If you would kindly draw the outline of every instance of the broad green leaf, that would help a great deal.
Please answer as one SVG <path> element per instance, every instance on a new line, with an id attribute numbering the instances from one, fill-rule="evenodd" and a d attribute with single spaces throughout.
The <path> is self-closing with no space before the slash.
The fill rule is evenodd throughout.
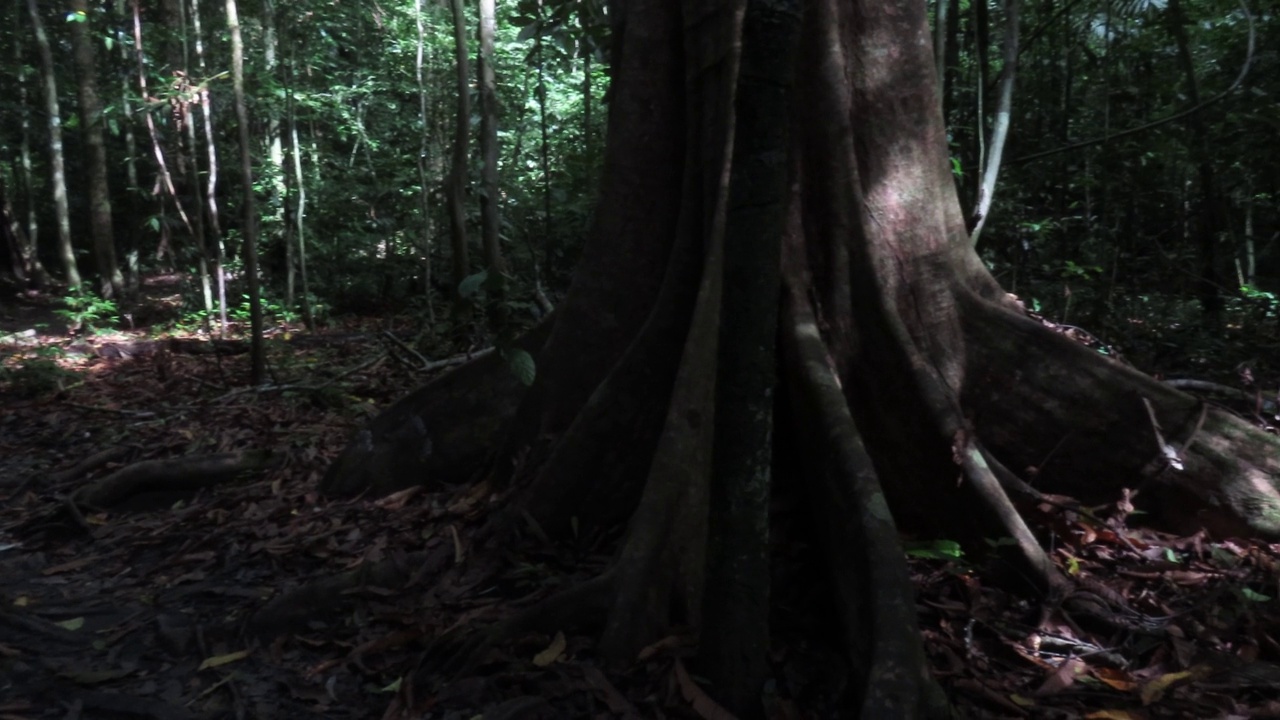
<path id="1" fill-rule="evenodd" d="M 525 386 L 531 386 L 536 376 L 536 364 L 534 359 L 526 350 L 515 348 L 504 353 L 508 365 L 512 371 Z"/>
<path id="2" fill-rule="evenodd" d="M 909 557 L 925 559 L 955 559 L 963 556 L 963 552 L 958 542 L 948 540 L 908 542 L 905 547 L 906 553 Z"/>
<path id="3" fill-rule="evenodd" d="M 488 277 L 487 271 L 481 271 L 467 277 L 459 284 L 458 291 L 460 297 L 467 298 L 475 295 Z"/>
<path id="4" fill-rule="evenodd" d="M 1247 588 L 1242 588 L 1242 595 L 1248 600 L 1255 602 L 1267 602 L 1271 600 L 1271 597 L 1252 590 L 1246 587 Z"/>

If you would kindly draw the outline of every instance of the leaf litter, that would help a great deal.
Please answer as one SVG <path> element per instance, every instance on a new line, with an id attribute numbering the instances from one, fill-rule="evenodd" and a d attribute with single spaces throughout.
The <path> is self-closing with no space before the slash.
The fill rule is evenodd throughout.
<path id="1" fill-rule="evenodd" d="M 246 356 L 228 351 L 194 352 L 130 335 L 78 340 L 51 385 L 36 393 L 6 393 L 0 427 L 0 718 L 393 717 L 471 718 L 604 717 L 729 717 L 684 665 L 695 647 L 691 634 L 679 630 L 653 644 L 626 672 L 606 672 L 594 660 L 592 638 L 560 631 L 517 635 L 491 649 L 472 675 L 428 689 L 405 687 L 410 668 L 446 631 L 489 626 L 565 586 L 593 576 L 609 564 L 607 542 L 565 548 L 533 543 L 435 582 L 468 555 L 479 523 L 499 497 L 483 488 L 410 489 L 382 499 L 326 500 L 315 484 L 357 426 L 425 378 L 378 349 L 375 328 L 354 324 L 306 345 L 272 343 L 273 381 L 267 391 L 245 391 Z M 1057 564 L 1097 604 L 1040 602 L 949 543 L 912 543 L 908 557 L 918 592 L 918 617 L 934 673 L 961 717 L 1138 719 L 1280 717 L 1280 554 L 1272 543 L 1175 536 L 1073 513 L 1065 502 L 1043 507 L 1037 522 Z M 774 637 L 765 707 L 768 718 L 842 718 L 840 698 L 850 693 L 850 664 L 831 644 L 829 594 L 793 499 L 776 499 Z M 75 509 L 75 491 L 139 462 L 266 449 L 280 453 L 280 462 L 202 487 L 147 491 L 111 509 Z"/>

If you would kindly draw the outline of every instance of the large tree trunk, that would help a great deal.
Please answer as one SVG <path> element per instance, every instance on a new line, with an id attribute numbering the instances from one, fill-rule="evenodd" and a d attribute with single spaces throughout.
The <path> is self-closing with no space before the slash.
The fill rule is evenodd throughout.
<path id="1" fill-rule="evenodd" d="M 124 289 L 124 280 L 117 264 L 108 178 L 108 167 L 103 128 L 103 110 L 97 87 L 95 51 L 88 27 L 91 20 L 87 0 L 73 0 L 72 9 L 79 19 L 71 23 L 73 51 L 79 81 L 77 87 L 83 127 L 83 137 L 87 153 L 88 186 L 90 206 L 90 226 L 93 239 L 93 246 L 99 277 L 99 293 L 103 298 L 120 297 Z"/>
<path id="2" fill-rule="evenodd" d="M 628 524 L 616 561 L 596 582 L 539 606 L 507 629 L 574 618 L 602 627 L 601 655 L 616 665 L 630 664 L 642 647 L 681 625 L 701 628 L 700 673 L 715 678 L 712 693 L 740 716 L 759 716 L 768 587 L 762 568 L 771 462 L 785 491 L 807 494 L 828 562 L 852 668 L 848 717 L 941 717 L 948 711 L 925 666 L 895 522 L 980 545 L 983 538 L 1009 537 L 1026 576 L 1057 598 L 1071 592 L 1021 517 L 1016 504 L 1040 496 L 1010 469 L 1034 468 L 1039 488 L 1109 500 L 1136 488 L 1162 521 L 1242 534 L 1280 536 L 1279 442 L 1031 321 L 991 278 L 970 245 L 949 170 L 924 3 L 819 0 L 805 5 L 767 0 L 708 0 L 683 4 L 635 1 L 617 9 L 614 90 L 601 203 L 584 257 L 539 360 L 538 380 L 524 396 L 489 467 L 488 483 L 511 488 L 511 508 L 490 521 L 491 548 L 513 528 L 533 525 L 554 538 Z M 421 450 L 421 442 L 392 451 L 393 439 L 428 422 L 373 423 L 347 453 L 385 447 L 384 468 Z M 772 458 L 766 449 L 777 382 L 785 402 L 776 406 L 794 450 Z M 349 490 L 354 471 L 337 471 L 329 486 Z M 464 368 L 435 397 L 457 396 Z M 781 296 L 777 348 L 769 330 Z"/>

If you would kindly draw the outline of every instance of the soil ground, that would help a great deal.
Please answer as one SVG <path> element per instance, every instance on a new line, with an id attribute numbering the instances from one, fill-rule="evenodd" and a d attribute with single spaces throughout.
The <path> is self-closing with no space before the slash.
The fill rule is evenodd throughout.
<path id="1" fill-rule="evenodd" d="M 592 638 L 572 631 L 515 636 L 495 647 L 471 675 L 411 690 L 399 684 L 434 639 L 454 627 L 481 629 L 606 566 L 611 548 L 603 540 L 566 548 L 530 541 L 497 557 L 472 557 L 471 536 L 498 498 L 472 496 L 467 487 L 428 488 L 379 499 L 328 500 L 315 494 L 316 481 L 358 426 L 426 378 L 380 334 L 387 330 L 408 341 L 417 323 L 411 318 L 346 318 L 303 344 L 297 327 L 272 327 L 269 386 L 249 391 L 247 356 L 225 346 L 222 352 L 191 352 L 205 340 L 173 329 L 175 287 L 155 280 L 131 330 L 68 337 L 53 297 L 4 291 L 0 306 L 0 718 L 380 718 L 413 700 L 415 718 L 720 718 L 698 681 L 687 629 L 675 628 L 631 668 L 607 673 L 595 663 Z M 1280 717 L 1280 553 L 1268 544 L 1202 537 L 1177 538 L 1139 527 L 1122 500 L 1087 514 L 1045 505 L 1032 520 L 1066 574 L 1092 593 L 1133 610 L 1129 617 L 1072 615 L 1040 602 L 991 555 L 961 555 L 945 541 L 908 539 L 921 627 L 936 675 L 961 717 L 1109 718 Z M 780 489 L 774 507 L 774 639 L 765 705 L 769 719 L 844 718 L 836 699 L 847 689 L 850 666 L 835 648 L 821 559 L 807 533 L 803 502 Z M 284 459 L 274 468 L 194 491 L 152 489 L 108 509 L 74 506 L 75 490 L 138 461 L 257 449 L 275 450 Z M 288 624 L 263 629 L 251 622 L 272 599 L 351 569 L 422 557 L 482 565 L 473 582 L 438 586 L 439 565 L 410 567 L 407 587 L 392 589 L 367 580 L 314 607 L 300 601 Z M 1191 351 L 1167 370 L 1205 371 Z M 1146 334 L 1143 354 L 1151 357 L 1168 337 Z M 1239 370 L 1217 364 L 1211 378 L 1227 384 Z M 72 471 L 95 455 L 100 463 Z"/>

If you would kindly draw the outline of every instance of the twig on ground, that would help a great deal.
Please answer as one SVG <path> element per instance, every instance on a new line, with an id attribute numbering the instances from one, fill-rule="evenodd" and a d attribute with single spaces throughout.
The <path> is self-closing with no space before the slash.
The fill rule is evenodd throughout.
<path id="1" fill-rule="evenodd" d="M 76 403 L 66 401 L 65 405 L 79 409 L 123 415 L 128 417 L 145 418 L 153 418 L 157 416 L 157 413 L 150 411 L 140 411 L 106 407 Z"/>

